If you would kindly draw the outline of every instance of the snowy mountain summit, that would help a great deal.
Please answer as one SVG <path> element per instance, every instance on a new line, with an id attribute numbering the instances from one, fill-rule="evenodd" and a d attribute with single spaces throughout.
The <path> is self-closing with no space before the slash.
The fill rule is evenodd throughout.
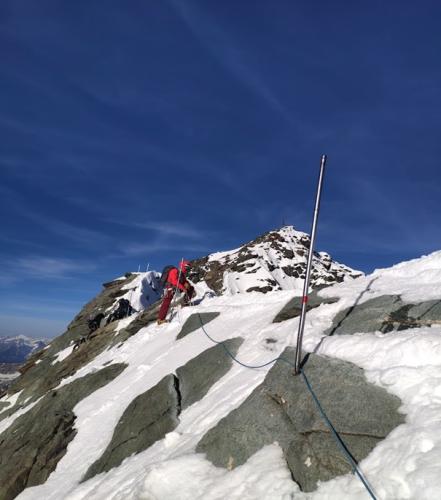
<path id="1" fill-rule="evenodd" d="M 308 240 L 290 227 L 271 232 L 234 251 L 215 254 L 193 262 L 193 280 L 198 296 L 191 307 L 173 306 L 168 323 L 156 325 L 160 294 L 158 272 L 130 273 L 105 284 L 100 294 L 83 307 L 64 333 L 30 358 L 0 401 L 0 500 L 39 500 L 355 500 L 373 498 L 384 500 L 424 500 L 441 498 L 441 281 L 441 251 L 361 277 L 322 254 L 315 255 L 315 290 L 310 294 L 304 332 L 302 374 L 293 375 L 293 364 L 301 301 L 300 283 L 305 256 Z M 129 300 L 137 312 L 117 320 L 112 313 L 122 297 Z M 106 315 L 91 333 L 88 320 L 100 311 Z M 363 484 L 348 460 L 352 456 L 365 480 Z M 345 446 L 339 445 L 328 423 L 333 424 Z M 207 293 L 207 286 L 217 293 Z"/>
<path id="2" fill-rule="evenodd" d="M 0 337 L 0 363 L 21 363 L 25 361 L 27 357 L 45 347 L 47 341 L 34 339 L 23 335 L 15 336 Z"/>
<path id="3" fill-rule="evenodd" d="M 295 230 L 292 226 L 285 226 L 277 230 L 268 232 L 254 240 L 234 250 L 212 254 L 204 258 L 192 262 L 196 270 L 190 277 L 196 282 L 203 280 L 217 293 L 231 295 L 237 293 L 257 291 L 263 293 L 279 290 L 291 290 L 302 291 L 310 242 L 309 234 Z M 354 270 L 333 260 L 327 252 L 314 252 L 311 279 L 311 288 L 327 286 L 334 283 L 361 276 L 363 273 Z"/>

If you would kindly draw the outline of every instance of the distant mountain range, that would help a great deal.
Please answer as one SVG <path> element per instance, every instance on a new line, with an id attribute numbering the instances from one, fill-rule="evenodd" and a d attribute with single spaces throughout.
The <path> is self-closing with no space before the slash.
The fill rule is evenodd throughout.
<path id="1" fill-rule="evenodd" d="M 35 339 L 20 335 L 18 336 L 14 336 L 0 337 L 0 363 L 23 363 L 32 354 L 45 347 L 48 342 L 42 339 Z"/>

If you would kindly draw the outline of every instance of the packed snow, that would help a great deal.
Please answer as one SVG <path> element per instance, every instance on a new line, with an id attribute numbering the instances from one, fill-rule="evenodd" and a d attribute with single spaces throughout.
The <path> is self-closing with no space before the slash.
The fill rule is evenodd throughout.
<path id="1" fill-rule="evenodd" d="M 304 493 L 293 483 L 277 442 L 264 448 L 234 470 L 219 469 L 193 450 L 203 435 L 233 409 L 238 407 L 264 379 L 270 367 L 251 370 L 236 364 L 214 385 L 203 399 L 183 411 L 177 428 L 148 449 L 127 459 L 118 467 L 80 484 L 80 480 L 90 465 L 100 457 L 111 439 L 114 428 L 126 408 L 135 397 L 152 387 L 165 376 L 213 345 L 200 329 L 176 342 L 175 338 L 186 318 L 194 312 L 221 312 L 206 328 L 210 335 L 219 341 L 238 336 L 245 339 L 236 356 L 245 363 L 260 364 L 277 357 L 287 345 L 294 344 L 298 325 L 298 318 L 275 324 L 271 321 L 293 295 L 292 290 L 266 293 L 253 293 L 205 298 L 199 305 L 182 309 L 169 324 L 158 326 L 154 324 L 142 329 L 119 347 L 105 351 L 71 377 L 63 380 L 63 386 L 79 377 L 100 369 L 110 362 L 128 364 L 127 368 L 115 379 L 80 402 L 75 408 L 77 433 L 57 467 L 45 484 L 27 489 L 18 496 L 19 500 L 48 499 L 93 500 L 194 500 L 243 499 L 356 500 L 370 498 L 357 476 L 349 474 L 320 484 L 316 492 Z M 320 295 L 341 298 L 337 303 L 324 304 L 308 313 L 304 332 L 304 349 L 351 362 L 363 368 L 369 381 L 384 388 L 401 399 L 405 423 L 396 428 L 359 464 L 379 500 L 432 500 L 441 496 L 441 325 L 409 329 L 388 334 L 377 332 L 331 337 L 323 337 L 335 314 L 350 306 L 385 294 L 401 294 L 404 301 L 418 302 L 441 298 L 441 251 L 436 253 L 321 290 Z M 124 326 L 132 320 L 130 316 L 119 323 Z M 270 337 L 277 342 L 269 344 L 264 340 Z M 136 303 L 132 284 L 132 305 Z M 206 292 L 200 287 L 199 296 Z"/>
<path id="2" fill-rule="evenodd" d="M 161 297 L 162 287 L 159 282 L 161 274 L 154 271 L 142 272 L 134 273 L 136 276 L 131 282 L 123 287 L 128 292 L 120 298 L 124 298 L 128 300 L 135 311 L 141 311 L 158 300 Z"/>

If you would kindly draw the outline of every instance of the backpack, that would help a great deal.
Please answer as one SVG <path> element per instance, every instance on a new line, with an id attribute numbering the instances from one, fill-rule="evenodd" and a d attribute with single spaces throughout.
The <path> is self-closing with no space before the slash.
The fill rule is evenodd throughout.
<path id="1" fill-rule="evenodd" d="M 104 317 L 104 315 L 103 313 L 99 313 L 94 317 L 89 319 L 88 321 L 88 325 L 90 332 L 88 333 L 91 333 L 98 329 L 100 326 L 101 322 Z"/>
<path id="2" fill-rule="evenodd" d="M 160 280 L 159 280 L 162 287 L 166 287 L 165 286 L 167 282 L 169 273 L 172 269 L 176 269 L 176 267 L 172 265 L 169 265 L 165 266 L 161 274 Z"/>

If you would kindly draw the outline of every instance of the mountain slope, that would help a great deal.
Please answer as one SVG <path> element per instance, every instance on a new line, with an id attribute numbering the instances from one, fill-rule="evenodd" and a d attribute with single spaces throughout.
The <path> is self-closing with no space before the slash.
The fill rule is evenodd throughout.
<path id="1" fill-rule="evenodd" d="M 283 290 L 294 290 L 301 292 L 306 271 L 307 258 L 310 244 L 310 237 L 305 233 L 296 230 L 291 226 L 285 226 L 276 231 L 271 231 L 234 250 L 212 254 L 204 258 L 193 261 L 194 270 L 191 276 L 195 282 L 205 281 L 208 286 L 217 293 L 226 294 L 231 294 L 255 291 L 266 293 L 270 291 Z M 327 286 L 333 283 L 362 276 L 363 273 L 354 270 L 333 260 L 327 252 L 314 252 L 311 279 L 311 288 Z"/>
<path id="2" fill-rule="evenodd" d="M 275 358 L 292 359 L 298 323 L 300 298 L 294 299 L 295 290 L 240 293 L 206 296 L 206 283 L 199 281 L 197 306 L 174 310 L 170 324 L 156 326 L 156 303 L 134 315 L 101 327 L 74 351 L 74 341 L 87 334 L 87 318 L 97 310 L 110 311 L 119 297 L 129 294 L 138 298 L 147 292 L 144 272 L 109 282 L 100 295 L 87 304 L 62 336 L 35 358 L 0 403 L 0 480 L 5 498 L 34 499 L 196 499 L 245 498 L 352 499 L 367 498 L 367 494 L 342 457 L 301 379 L 292 375 L 292 366 Z M 433 472 L 441 463 L 441 403 L 438 395 L 441 378 L 441 251 L 426 257 L 325 288 L 312 295 L 305 328 L 304 351 L 313 353 L 303 368 L 332 421 L 336 424 L 379 498 L 388 500 L 437 498 L 441 492 L 441 479 Z M 48 429 L 60 429 L 49 442 L 37 421 L 44 414 Z M 234 361 L 225 349 L 246 365 L 266 365 L 252 370 Z M 16 438 L 21 435 L 27 436 L 26 442 Z"/>

